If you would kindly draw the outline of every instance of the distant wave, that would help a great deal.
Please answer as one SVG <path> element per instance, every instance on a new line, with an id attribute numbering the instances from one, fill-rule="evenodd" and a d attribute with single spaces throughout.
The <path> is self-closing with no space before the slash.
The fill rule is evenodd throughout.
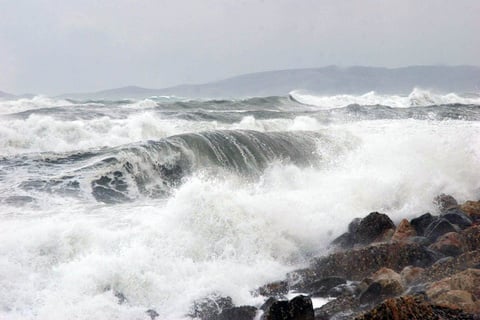
<path id="1" fill-rule="evenodd" d="M 317 95 L 301 92 L 303 91 L 293 91 L 289 93 L 290 98 L 299 103 L 312 106 L 320 107 L 324 109 L 331 109 L 345 107 L 351 105 L 371 106 L 378 105 L 387 106 L 395 108 L 423 107 L 435 105 L 462 104 L 468 105 L 471 104 L 480 105 L 480 96 L 472 97 L 463 97 L 455 93 L 451 93 L 443 95 L 433 93 L 429 91 L 416 88 L 407 96 L 378 94 L 373 91 L 360 95 Z"/>

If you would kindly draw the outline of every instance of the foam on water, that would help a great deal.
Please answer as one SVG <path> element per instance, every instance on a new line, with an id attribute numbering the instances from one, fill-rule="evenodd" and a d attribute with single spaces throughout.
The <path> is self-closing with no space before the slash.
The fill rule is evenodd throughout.
<path id="1" fill-rule="evenodd" d="M 45 108 L 61 106 L 70 106 L 74 105 L 70 101 L 59 99 L 50 98 L 43 95 L 39 95 L 32 98 L 25 98 L 10 100 L 0 100 L 0 114 L 5 114 L 16 113 L 28 110 L 39 108 Z"/>
<path id="2" fill-rule="evenodd" d="M 357 104 L 362 106 L 379 105 L 388 106 L 396 108 L 403 108 L 429 106 L 434 105 L 457 104 L 480 104 L 480 97 L 463 97 L 453 93 L 443 94 L 435 94 L 426 90 L 415 88 L 408 96 L 392 95 L 378 94 L 373 91 L 360 95 L 346 95 L 320 96 L 293 90 L 290 94 L 291 98 L 303 104 L 320 107 L 324 109 L 331 109 L 345 107 L 349 105 Z"/>
<path id="3" fill-rule="evenodd" d="M 198 172 L 185 181 L 170 198 L 159 200 L 145 198 L 134 202 L 111 206 L 89 200 L 55 196 L 46 197 L 20 207 L 6 203 L 0 203 L 0 319 L 147 319 L 146 310 L 153 307 L 163 319 L 184 319 L 193 300 L 215 292 L 232 297 L 235 304 L 260 304 L 263 298 L 251 296 L 250 291 L 266 282 L 282 278 L 285 272 L 301 265 L 312 256 L 324 252 L 329 240 L 345 231 L 349 220 L 375 210 L 388 213 L 395 221 L 434 209 L 431 200 L 441 192 L 452 194 L 460 201 L 480 198 L 480 122 L 459 121 L 378 120 L 331 124 L 328 128 L 331 135 L 344 139 L 347 132 L 354 137 L 353 142 L 341 156 L 324 159 L 322 166 L 302 168 L 289 164 L 273 163 L 258 180 L 246 180 L 233 173 L 217 177 Z M 283 121 L 282 125 L 313 130 L 318 125 L 313 119 L 301 118 Z M 265 124 L 250 117 L 235 125 L 266 130 Z M 118 293 L 122 293 L 128 301 L 118 304 Z"/>

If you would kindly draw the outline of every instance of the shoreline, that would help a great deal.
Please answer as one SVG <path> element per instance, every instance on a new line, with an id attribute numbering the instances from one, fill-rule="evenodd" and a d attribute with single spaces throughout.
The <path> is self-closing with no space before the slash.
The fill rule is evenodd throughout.
<path id="1" fill-rule="evenodd" d="M 263 306 L 234 306 L 230 297 L 213 296 L 195 302 L 189 317 L 205 320 L 272 320 L 283 319 L 287 320 L 400 319 L 480 319 L 480 201 L 470 201 L 460 204 L 451 196 L 443 194 L 433 199 L 441 214 L 433 215 L 426 213 L 410 220 L 404 219 L 395 225 L 387 214 L 373 212 L 362 218 L 355 218 L 348 226 L 348 231 L 331 242 L 331 253 L 313 259 L 308 267 L 288 273 L 284 278 L 256 289 L 255 294 L 266 298 Z"/>

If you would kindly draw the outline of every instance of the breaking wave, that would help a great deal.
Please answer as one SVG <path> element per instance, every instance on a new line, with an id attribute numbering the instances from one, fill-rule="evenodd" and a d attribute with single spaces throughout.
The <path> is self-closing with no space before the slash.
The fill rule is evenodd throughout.
<path id="1" fill-rule="evenodd" d="M 463 97 L 453 93 L 443 95 L 439 94 L 435 94 L 429 91 L 416 88 L 407 96 L 393 95 L 378 94 L 373 91 L 360 95 L 343 95 L 321 96 L 300 92 L 302 91 L 292 91 L 289 95 L 291 99 L 302 104 L 320 107 L 325 109 L 342 108 L 350 105 L 373 106 L 378 105 L 396 108 L 423 107 L 437 105 L 462 104 L 466 105 L 471 104 L 480 105 L 480 96 L 470 97 Z"/>

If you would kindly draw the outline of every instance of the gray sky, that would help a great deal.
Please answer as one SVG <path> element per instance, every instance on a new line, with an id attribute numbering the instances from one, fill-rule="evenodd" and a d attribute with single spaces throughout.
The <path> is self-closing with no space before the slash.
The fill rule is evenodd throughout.
<path id="1" fill-rule="evenodd" d="M 201 83 L 240 74 L 268 70 L 335 65 L 402 66 L 416 64 L 467 64 L 480 65 L 480 1 L 476 0 L 327 0 L 134 0 L 0 0 L 0 90 L 16 93 L 29 92 L 51 94 L 98 90 L 134 84 L 146 87 L 157 88 L 184 83 Z"/>

